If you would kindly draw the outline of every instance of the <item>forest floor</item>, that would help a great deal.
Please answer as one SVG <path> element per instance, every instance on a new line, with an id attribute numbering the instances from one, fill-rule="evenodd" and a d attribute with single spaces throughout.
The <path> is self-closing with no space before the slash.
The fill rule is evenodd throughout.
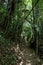
<path id="1" fill-rule="evenodd" d="M 41 61 L 37 55 L 36 54 L 34 50 L 28 47 L 23 48 L 21 52 L 20 48 L 18 44 L 15 50 L 16 53 L 18 53 L 18 58 L 20 62 L 16 64 L 19 65 L 43 65 L 41 62 Z"/>
<path id="2" fill-rule="evenodd" d="M 0 44 L 0 59 L 1 59 L 0 65 L 43 65 L 43 63 L 41 63 L 41 61 L 38 56 L 36 55 L 35 51 L 32 49 L 28 47 L 22 47 L 22 46 L 20 47 L 18 44 L 15 46 L 15 45 L 11 45 L 11 46 L 9 45 L 9 47 L 7 47 L 5 45 L 4 46 Z M 22 48 L 21 48 L 22 47 Z"/>

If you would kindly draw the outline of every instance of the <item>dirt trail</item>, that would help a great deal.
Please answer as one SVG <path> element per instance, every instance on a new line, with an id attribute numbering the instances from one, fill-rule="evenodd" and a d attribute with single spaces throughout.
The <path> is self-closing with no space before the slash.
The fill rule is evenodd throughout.
<path id="1" fill-rule="evenodd" d="M 33 49 L 32 49 L 28 47 L 23 48 L 21 52 L 20 48 L 18 44 L 15 49 L 14 47 L 16 53 L 18 54 L 18 60 L 21 61 L 16 64 L 19 65 L 41 65 L 39 57 L 37 57 Z"/>
<path id="2" fill-rule="evenodd" d="M 9 46 L 11 45 L 8 46 L 4 45 L 0 45 L 0 56 L 1 62 L 0 60 L 0 65 L 43 65 L 43 64 L 40 63 L 40 60 L 36 55 L 33 49 L 32 49 L 28 47 L 26 47 L 21 50 L 19 45 L 15 45 L 17 46 L 13 45 Z"/>

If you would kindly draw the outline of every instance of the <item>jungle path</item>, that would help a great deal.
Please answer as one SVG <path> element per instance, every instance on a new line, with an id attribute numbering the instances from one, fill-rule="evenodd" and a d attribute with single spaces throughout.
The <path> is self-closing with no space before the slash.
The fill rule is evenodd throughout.
<path id="1" fill-rule="evenodd" d="M 20 48 L 19 44 L 16 45 L 12 44 L 8 44 L 7 47 L 4 43 L 4 45 L 0 44 L 0 58 L 1 62 L 0 60 L 0 65 L 43 65 L 43 63 L 41 63 L 39 58 L 36 54 L 34 50 L 28 47 L 24 47 L 20 46 L 23 48 Z"/>

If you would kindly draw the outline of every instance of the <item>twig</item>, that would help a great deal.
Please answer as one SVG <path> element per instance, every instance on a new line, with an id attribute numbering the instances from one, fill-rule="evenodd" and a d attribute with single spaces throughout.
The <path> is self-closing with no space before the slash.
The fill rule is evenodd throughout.
<path id="1" fill-rule="evenodd" d="M 35 4 L 34 4 L 32 8 L 28 14 L 25 18 L 26 20 L 27 18 L 30 14 L 36 5 L 38 4 L 39 0 L 37 0 Z"/>

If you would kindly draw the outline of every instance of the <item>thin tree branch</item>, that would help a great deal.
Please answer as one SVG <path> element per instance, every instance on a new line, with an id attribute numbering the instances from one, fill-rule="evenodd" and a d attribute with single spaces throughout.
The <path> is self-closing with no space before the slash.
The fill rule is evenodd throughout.
<path id="1" fill-rule="evenodd" d="M 35 4 L 34 4 L 32 8 L 28 14 L 25 18 L 26 20 L 27 18 L 30 14 L 36 5 L 38 4 L 39 0 L 37 0 Z"/>

